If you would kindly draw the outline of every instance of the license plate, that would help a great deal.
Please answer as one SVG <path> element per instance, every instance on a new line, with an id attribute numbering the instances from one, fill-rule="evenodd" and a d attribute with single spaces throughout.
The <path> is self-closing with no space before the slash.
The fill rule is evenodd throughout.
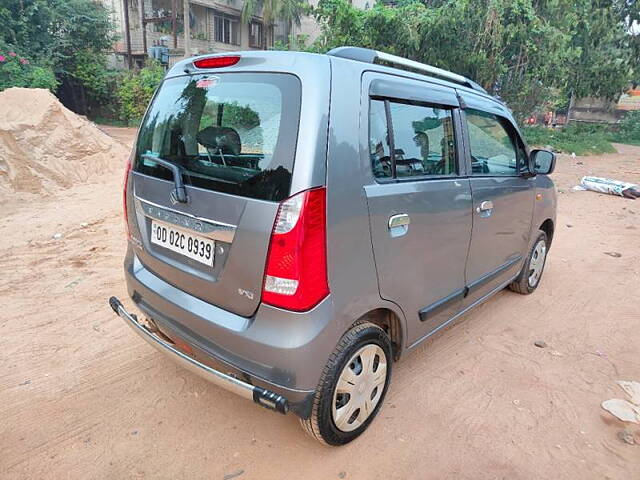
<path id="1" fill-rule="evenodd" d="M 213 266 L 215 244 L 213 240 L 181 230 L 165 224 L 154 221 L 152 221 L 151 228 L 151 243 L 158 245 L 209 266 Z"/>

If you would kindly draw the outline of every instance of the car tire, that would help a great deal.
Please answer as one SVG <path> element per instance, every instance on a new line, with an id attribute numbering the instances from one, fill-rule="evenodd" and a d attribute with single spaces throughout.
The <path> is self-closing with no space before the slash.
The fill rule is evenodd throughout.
<path id="1" fill-rule="evenodd" d="M 533 293 L 540 283 L 546 261 L 548 249 L 548 240 L 545 232 L 539 231 L 535 241 L 530 250 L 527 258 L 519 275 L 509 286 L 510 290 L 525 295 Z"/>
<path id="2" fill-rule="evenodd" d="M 311 414 L 308 419 L 300 419 L 303 427 L 310 436 L 323 444 L 337 446 L 345 444 L 355 439 L 366 430 L 377 414 L 383 402 L 390 382 L 393 359 L 391 341 L 385 331 L 375 324 L 364 322 L 355 325 L 342 337 L 329 359 L 323 371 L 314 396 Z"/>

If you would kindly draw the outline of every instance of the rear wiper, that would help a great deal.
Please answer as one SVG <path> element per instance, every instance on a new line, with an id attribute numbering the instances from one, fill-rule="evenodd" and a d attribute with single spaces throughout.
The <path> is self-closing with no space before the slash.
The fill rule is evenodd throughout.
<path id="1" fill-rule="evenodd" d="M 187 203 L 188 201 L 186 190 L 183 183 L 181 167 L 176 164 L 156 156 L 147 154 L 143 154 L 142 157 L 152 161 L 172 171 L 175 187 L 175 196 L 177 201 L 181 203 Z"/>

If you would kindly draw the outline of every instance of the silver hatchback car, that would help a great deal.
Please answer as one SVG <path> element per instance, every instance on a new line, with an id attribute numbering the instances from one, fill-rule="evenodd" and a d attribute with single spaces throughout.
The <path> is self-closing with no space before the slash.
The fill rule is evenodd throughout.
<path id="1" fill-rule="evenodd" d="M 549 175 L 556 165 L 553 153 L 541 150 L 529 151 L 508 108 L 468 78 L 444 70 L 372 50 L 343 46 L 324 55 L 293 52 L 245 52 L 195 57 L 180 62 L 169 71 L 144 117 L 126 173 L 124 201 L 128 240 L 125 269 L 129 295 L 141 318 L 112 296 L 110 306 L 148 343 L 220 386 L 280 413 L 294 412 L 311 435 L 325 444 L 342 445 L 361 435 L 379 411 L 390 383 L 393 362 L 431 335 L 505 287 L 522 294 L 532 293 L 539 284 L 556 224 L 556 194 Z"/>

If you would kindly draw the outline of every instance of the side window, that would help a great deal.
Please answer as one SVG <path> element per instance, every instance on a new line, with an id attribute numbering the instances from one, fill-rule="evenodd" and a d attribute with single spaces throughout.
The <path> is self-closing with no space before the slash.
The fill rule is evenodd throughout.
<path id="1" fill-rule="evenodd" d="M 438 107 L 432 107 L 395 103 L 391 102 L 390 109 L 392 122 L 397 178 L 428 175 L 451 175 L 456 173 L 455 141 L 454 141 L 451 111 Z"/>
<path id="2" fill-rule="evenodd" d="M 385 109 L 385 102 L 382 100 L 371 100 L 369 114 L 369 153 L 375 178 L 387 178 L 392 177 L 392 168 L 390 156 L 389 138 L 387 126 L 387 121 Z"/>
<path id="3" fill-rule="evenodd" d="M 431 107 L 389 102 L 390 120 L 386 116 L 385 100 L 371 100 L 369 119 L 369 153 L 375 178 L 393 178 L 393 162 L 395 162 L 396 176 L 402 178 L 417 176 L 452 175 L 457 174 L 455 143 L 452 114 L 451 110 L 438 107 Z M 389 153 L 393 139 L 394 154 Z M 392 129 L 392 136 L 389 135 L 388 127 Z"/>
<path id="4" fill-rule="evenodd" d="M 510 129 L 504 120 L 494 114 L 466 108 L 465 113 L 469 135 L 472 166 L 472 175 L 511 176 L 517 175 L 524 157 L 524 147 L 519 145 L 516 147 L 513 136 L 508 133 Z"/>

